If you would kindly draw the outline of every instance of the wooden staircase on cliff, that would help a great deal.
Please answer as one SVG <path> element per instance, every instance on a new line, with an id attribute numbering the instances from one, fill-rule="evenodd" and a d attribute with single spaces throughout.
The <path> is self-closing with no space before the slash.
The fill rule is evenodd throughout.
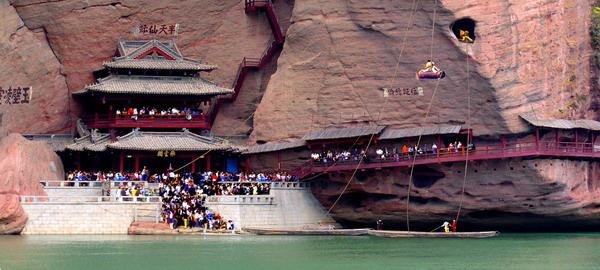
<path id="1" fill-rule="evenodd" d="M 274 10 L 274 7 L 271 0 L 245 0 L 245 13 L 247 14 L 259 11 L 264 11 L 267 17 L 274 38 L 269 42 L 269 46 L 264 51 L 262 55 L 258 58 L 244 57 L 238 67 L 236 78 L 233 83 L 232 87 L 234 91 L 232 95 L 224 97 L 216 97 L 211 100 L 211 106 L 208 111 L 209 119 L 209 126 L 211 128 L 222 103 L 235 101 L 242 87 L 246 77 L 249 72 L 254 70 L 258 70 L 262 68 L 271 61 L 276 52 L 282 49 L 285 39 Z"/>

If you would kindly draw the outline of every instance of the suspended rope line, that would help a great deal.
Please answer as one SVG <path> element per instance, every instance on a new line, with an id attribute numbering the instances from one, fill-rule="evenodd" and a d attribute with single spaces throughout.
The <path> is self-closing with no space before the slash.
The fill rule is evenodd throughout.
<path id="1" fill-rule="evenodd" d="M 401 59 L 404 53 L 406 47 L 409 30 L 410 30 L 413 23 L 414 16 L 416 12 L 418 6 L 421 0 L 413 0 L 411 7 L 409 19 L 407 23 L 402 41 L 401 49 L 396 62 L 392 79 L 391 84 L 388 88 L 393 88 L 396 82 L 400 64 Z M 379 124 L 382 118 L 381 114 L 383 110 L 384 112 L 389 98 L 384 98 L 384 102 L 380 109 L 378 113 L 378 119 L 376 123 Z"/>
<path id="2" fill-rule="evenodd" d="M 407 231 L 410 231 L 410 218 L 409 214 L 410 202 L 410 194 L 412 190 L 412 185 L 414 173 L 414 170 L 419 149 L 422 138 L 423 132 L 422 128 L 419 133 L 418 139 L 413 154 L 414 154 L 411 166 L 408 184 L 407 190 L 406 211 L 406 219 Z M 433 61 L 433 49 L 435 29 L 436 22 L 437 6 L 438 1 L 435 0 L 434 5 L 434 12 L 432 20 L 431 40 L 430 47 L 430 61 Z M 438 79 L 436 83 L 435 87 L 428 105 L 424 119 L 422 122 L 426 123 L 430 113 L 441 79 Z"/>
<path id="3" fill-rule="evenodd" d="M 329 215 L 332 209 L 333 209 L 347 189 L 355 176 L 357 172 L 359 167 L 363 161 L 368 152 L 368 150 L 375 135 L 376 134 L 372 134 L 368 143 L 365 149 L 365 154 L 360 156 L 361 157 L 349 180 L 340 194 L 328 210 L 326 214 L 327 215 Z"/>
<path id="4" fill-rule="evenodd" d="M 307 179 L 303 179 L 303 181 L 309 181 L 318 177 L 328 172 L 332 167 L 336 166 L 339 161 L 340 160 L 335 160 L 332 164 L 332 165 L 327 166 L 325 170 Z M 347 150 L 348 152 L 357 144 L 361 137 L 359 136 L 354 142 Z"/>
<path id="5" fill-rule="evenodd" d="M 434 7 L 434 11 L 432 21 L 431 37 L 430 50 L 430 58 L 429 60 L 433 61 L 433 55 L 434 41 L 434 37 L 436 20 L 437 8 L 438 0 L 435 0 Z"/>
<path id="6" fill-rule="evenodd" d="M 467 148 L 465 160 L 463 181 L 462 186 L 461 195 L 458 209 L 457 214 L 455 219 L 457 223 L 458 222 L 462 208 L 464 199 L 465 190 L 468 171 L 469 157 L 469 146 L 471 143 L 471 101 L 470 80 L 469 49 L 469 45 L 465 43 L 466 49 L 466 56 L 467 78 L 467 124 L 467 143 L 466 148 Z"/>
<path id="7" fill-rule="evenodd" d="M 179 171 L 190 165 L 200 159 L 205 157 L 205 155 L 206 155 L 212 151 L 212 149 L 205 152 L 205 153 L 194 159 L 190 162 L 186 164 L 175 170 L 173 170 L 174 173 Z"/>
<path id="8" fill-rule="evenodd" d="M 410 12 L 409 21 L 405 30 L 400 53 L 395 66 L 394 75 L 392 78 L 392 87 L 394 84 L 394 80 L 396 79 L 399 68 L 400 61 L 404 51 L 406 47 L 406 44 L 408 33 L 413 22 L 414 15 L 416 11 L 418 4 L 421 0 L 413 0 Z M 327 212 L 327 216 L 337 204 L 351 183 L 355 176 L 366 155 L 367 155 L 375 134 L 372 134 L 368 142 L 364 151 L 365 154 L 361 156 L 358 163 L 355 167 L 351 176 L 348 180 L 343 190 L 338 196 Z M 385 99 L 384 104 L 380 109 L 377 121 L 373 122 L 378 123 L 381 119 L 381 111 L 385 106 L 387 99 Z M 370 114 L 361 97 L 358 95 L 365 109 L 369 115 L 372 121 L 374 120 Z"/>
<path id="9" fill-rule="evenodd" d="M 413 160 L 412 160 L 409 178 L 407 190 L 406 214 L 407 231 L 410 231 L 409 204 L 410 202 L 410 195 L 412 188 L 412 184 L 414 172 L 414 169 L 416 162 L 418 151 L 422 137 L 423 129 L 420 130 L 416 146 L 414 147 L 418 148 L 414 150 Z M 428 120 L 432 106 L 434 100 L 438 89 L 439 84 L 441 80 L 438 79 L 435 86 L 431 99 L 429 101 L 428 107 L 423 121 L 424 123 Z"/>

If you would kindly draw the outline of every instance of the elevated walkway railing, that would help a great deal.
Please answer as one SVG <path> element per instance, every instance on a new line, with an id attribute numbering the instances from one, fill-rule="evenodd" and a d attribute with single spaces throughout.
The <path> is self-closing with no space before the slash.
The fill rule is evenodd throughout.
<path id="1" fill-rule="evenodd" d="M 218 196 L 211 196 L 207 197 L 207 203 L 212 204 L 274 204 L 275 197 L 270 195 L 222 195 Z"/>
<path id="2" fill-rule="evenodd" d="M 84 120 L 90 128 L 135 127 L 204 127 L 208 125 L 208 119 L 211 117 L 204 115 L 159 115 L 122 115 L 120 116 L 104 114 L 99 114 L 93 116 L 85 117 Z"/>
<path id="3" fill-rule="evenodd" d="M 272 182 L 271 185 L 271 189 L 303 189 L 310 188 L 310 183 L 306 182 Z"/>
<path id="4" fill-rule="evenodd" d="M 127 186 L 136 185 L 142 184 L 145 187 L 150 187 L 150 183 L 146 181 L 129 181 L 125 180 L 121 181 L 107 181 L 103 182 L 97 181 L 68 181 L 52 180 L 47 181 L 40 181 L 40 184 L 45 188 L 108 188 L 109 182 L 111 188 L 119 188 L 122 184 L 127 184 Z M 156 182 L 156 188 L 158 185 Z"/>
<path id="5" fill-rule="evenodd" d="M 56 204 L 63 203 L 67 204 L 72 203 L 150 203 L 154 204 L 158 203 L 162 203 L 162 198 L 158 196 L 121 196 L 117 197 L 109 196 L 32 196 L 24 195 L 19 197 L 19 201 L 22 203 L 31 204 L 44 204 L 51 203 Z"/>
<path id="6" fill-rule="evenodd" d="M 441 148 L 434 152 L 430 150 L 416 155 L 415 165 L 419 165 L 449 162 L 465 161 L 468 155 L 468 160 L 481 160 L 498 159 L 516 157 L 531 157 L 536 156 L 553 157 L 600 158 L 600 145 L 591 143 L 542 141 L 533 142 L 529 141 L 517 141 L 515 142 L 507 142 L 499 144 L 489 144 L 477 145 L 472 149 L 467 150 L 466 148 L 456 149 Z M 292 171 L 292 173 L 302 178 L 315 173 L 340 171 L 357 169 L 358 160 L 340 160 L 328 162 L 318 162 L 310 161 Z M 391 154 L 383 158 L 378 157 L 374 158 L 371 157 L 364 159 L 358 169 L 380 168 L 387 167 L 402 167 L 411 166 L 415 155 L 412 153 L 400 153 L 396 154 Z"/>

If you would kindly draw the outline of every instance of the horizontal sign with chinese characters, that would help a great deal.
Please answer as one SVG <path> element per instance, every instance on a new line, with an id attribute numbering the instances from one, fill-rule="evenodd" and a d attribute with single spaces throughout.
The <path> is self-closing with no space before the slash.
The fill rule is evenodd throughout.
<path id="1" fill-rule="evenodd" d="M 415 87 L 411 88 L 382 88 L 384 97 L 395 96 L 422 96 L 424 95 L 423 88 L 421 87 Z"/>
<path id="2" fill-rule="evenodd" d="M 135 29 L 136 34 L 146 35 L 167 36 L 177 36 L 179 25 L 180 24 L 159 24 L 161 25 L 153 24 L 144 24 L 139 26 Z"/>
<path id="3" fill-rule="evenodd" d="M 157 157 L 173 157 L 177 154 L 176 153 L 174 150 L 168 151 L 170 150 L 159 150 L 157 153 Z"/>
<path id="4" fill-rule="evenodd" d="M 32 88 L 30 87 L 15 87 L 17 88 L 9 87 L 6 89 L 0 87 L 0 105 L 27 104 L 29 104 L 31 100 Z"/>

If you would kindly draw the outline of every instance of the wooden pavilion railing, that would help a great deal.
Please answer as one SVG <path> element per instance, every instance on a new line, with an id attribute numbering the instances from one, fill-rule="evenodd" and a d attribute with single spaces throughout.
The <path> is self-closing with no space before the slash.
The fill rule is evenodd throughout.
<path id="1" fill-rule="evenodd" d="M 164 115 L 166 116 L 156 115 L 153 116 L 147 115 L 127 116 L 103 115 L 98 114 L 84 119 L 89 128 L 151 128 L 188 128 L 209 129 L 210 125 L 208 119 L 211 118 L 204 115 Z"/>
<path id="2" fill-rule="evenodd" d="M 481 160 L 500 159 L 518 157 L 554 157 L 561 158 L 565 157 L 580 158 L 600 158 L 600 144 L 585 143 L 540 141 L 538 142 L 520 142 L 493 144 L 477 145 L 473 150 L 461 149 L 450 151 L 447 149 L 440 149 L 435 154 L 431 151 L 416 155 L 415 165 L 422 165 L 440 163 L 466 161 L 468 152 L 468 161 Z M 364 169 L 394 167 L 410 167 L 413 163 L 414 155 L 410 154 L 400 154 L 382 158 L 365 158 L 359 167 L 357 167 L 358 161 L 354 160 L 350 160 L 324 163 L 310 161 L 295 169 L 291 173 L 301 178 L 304 178 L 316 173 L 344 171 L 359 169 Z"/>

